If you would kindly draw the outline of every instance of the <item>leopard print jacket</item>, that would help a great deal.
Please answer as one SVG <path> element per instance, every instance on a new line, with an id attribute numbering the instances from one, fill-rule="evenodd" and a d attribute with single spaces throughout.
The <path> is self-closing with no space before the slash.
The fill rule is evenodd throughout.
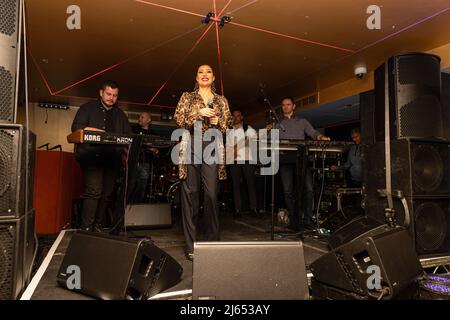
<path id="1" fill-rule="evenodd" d="M 210 127 L 199 114 L 199 110 L 206 107 L 203 100 L 197 90 L 192 92 L 184 92 L 180 99 L 176 109 L 174 117 L 177 124 L 180 128 L 186 129 L 192 132 L 196 121 L 202 121 L 202 134 Z M 213 108 L 220 113 L 219 119 L 217 127 L 224 135 L 227 129 L 232 127 L 232 119 L 227 99 L 220 95 L 214 93 L 213 104 Z M 183 160 L 185 152 L 187 152 L 187 140 L 190 133 L 186 132 L 187 136 L 183 135 L 179 151 L 179 178 L 183 180 L 187 178 L 187 167 Z M 219 180 L 223 180 L 227 179 L 225 165 L 225 153 L 223 143 L 221 140 L 219 143 L 219 154 L 222 160 L 218 170 L 218 176 Z"/>

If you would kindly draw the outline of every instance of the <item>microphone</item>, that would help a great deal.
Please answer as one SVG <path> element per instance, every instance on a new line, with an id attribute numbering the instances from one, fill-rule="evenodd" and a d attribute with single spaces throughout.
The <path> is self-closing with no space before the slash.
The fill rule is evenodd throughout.
<path id="1" fill-rule="evenodd" d="M 214 109 L 213 104 L 213 99 L 209 99 L 207 103 L 207 107 L 211 109 Z M 209 124 L 210 124 L 210 120 L 208 117 L 207 122 Z"/>

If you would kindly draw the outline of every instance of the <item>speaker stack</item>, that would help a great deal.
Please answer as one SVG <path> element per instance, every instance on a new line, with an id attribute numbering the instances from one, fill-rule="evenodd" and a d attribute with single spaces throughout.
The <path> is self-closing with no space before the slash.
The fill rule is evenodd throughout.
<path id="1" fill-rule="evenodd" d="M 393 201 L 397 223 L 407 229 L 419 257 L 430 257 L 450 254 L 450 170 L 449 101 L 450 83 L 448 75 L 440 73 L 440 58 L 434 55 L 419 53 L 411 53 L 392 57 L 375 71 L 375 91 L 363 93 L 360 97 L 360 112 L 363 143 L 363 167 L 366 195 L 366 214 L 383 222 L 385 218 L 385 210 L 388 206 L 387 199 L 379 191 L 386 188 L 386 173 L 385 128 L 389 125 L 391 162 L 390 160 Z M 385 104 L 388 100 L 389 122 L 385 117 Z"/>
<path id="2" fill-rule="evenodd" d="M 25 91 L 24 69 L 19 71 L 20 60 L 25 55 L 20 50 L 23 39 L 22 32 L 22 20 L 23 0 L 2 1 L 2 10 L 0 28 L 0 300 L 18 298 L 29 281 L 33 261 L 34 245 L 34 228 L 33 191 L 35 136 L 21 125 L 15 124 L 17 107 L 20 93 Z"/>

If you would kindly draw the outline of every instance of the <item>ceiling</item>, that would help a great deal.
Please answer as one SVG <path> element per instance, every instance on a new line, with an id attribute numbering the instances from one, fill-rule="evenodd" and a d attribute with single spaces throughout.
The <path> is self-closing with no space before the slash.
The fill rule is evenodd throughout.
<path id="1" fill-rule="evenodd" d="M 376 2 L 381 8 L 381 30 L 370 30 L 366 27 L 367 9 L 373 0 L 319 0 L 315 1 L 285 0 L 100 0 L 26 0 L 26 10 L 30 101 L 63 101 L 75 106 L 96 97 L 99 84 L 105 79 L 114 79 L 121 85 L 120 98 L 122 105 L 131 109 L 148 108 L 153 112 L 173 110 L 182 92 L 193 90 L 196 68 L 201 64 L 210 64 L 215 71 L 217 88 L 229 99 L 231 107 L 239 107 L 251 114 L 263 109 L 259 88 L 262 83 L 273 104 L 277 104 L 280 97 L 287 95 L 300 97 L 351 78 L 355 65 L 364 64 L 370 72 L 391 55 L 403 51 L 424 51 L 450 43 L 450 0 L 380 0 Z M 81 8 L 81 30 L 68 30 L 66 26 L 67 6 L 76 4 Z M 233 19 L 221 28 L 213 19 L 209 24 L 202 24 L 201 19 L 209 12 L 215 12 L 217 17 L 229 16 Z"/>

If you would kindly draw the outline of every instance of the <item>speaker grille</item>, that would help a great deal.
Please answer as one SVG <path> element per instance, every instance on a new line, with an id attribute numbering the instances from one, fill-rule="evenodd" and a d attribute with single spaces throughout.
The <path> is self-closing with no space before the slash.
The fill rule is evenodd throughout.
<path id="1" fill-rule="evenodd" d="M 418 205 L 415 211 L 415 223 L 416 247 L 418 254 L 437 253 L 450 249 L 449 245 L 450 235 L 448 216 L 450 212 L 446 212 L 448 207 L 449 206 L 445 204 L 449 201 L 440 201 L 440 205 L 434 201 L 429 200 Z"/>
<path id="2" fill-rule="evenodd" d="M 14 93 L 14 78 L 12 74 L 7 70 L 4 67 L 0 66 L 0 121 L 5 120 L 11 123 L 13 119 Z"/>
<path id="3" fill-rule="evenodd" d="M 412 168 L 413 180 L 416 187 L 424 192 L 431 193 L 441 186 L 445 171 L 442 157 L 439 151 L 432 145 L 421 144 L 416 146 L 413 151 Z"/>
<path id="4" fill-rule="evenodd" d="M 433 95 L 423 95 L 401 107 L 400 110 L 399 124 L 400 128 L 400 136 L 413 137 L 442 137 L 442 108 L 437 96 Z"/>
<path id="5" fill-rule="evenodd" d="M 8 209 L 11 209 L 11 201 L 10 197 L 11 191 L 15 187 L 10 184 L 16 180 L 10 178 L 13 174 L 11 166 L 12 166 L 12 156 L 14 152 L 13 147 L 13 136 L 10 132 L 10 130 L 6 130 L 0 129 L 0 191 L 0 217 L 3 215 L 9 215 Z"/>
<path id="6" fill-rule="evenodd" d="M 435 87 L 440 87 L 440 62 L 438 58 L 429 55 L 417 54 L 408 54 L 410 55 L 398 56 L 397 59 L 397 73 L 400 85 L 404 85 L 411 84 Z"/>
<path id="7" fill-rule="evenodd" d="M 7 35 L 11 36 L 12 34 L 16 32 L 17 20 L 17 8 L 18 0 L 2 0 L 1 4 L 2 8 L 0 11 L 0 32 Z"/>
<path id="8" fill-rule="evenodd" d="M 14 261 L 13 260 L 14 244 L 14 240 L 16 232 L 16 228 L 15 224 L 11 224 L 0 224 L 0 300 L 11 299 L 11 295 L 12 291 L 11 285 L 13 265 Z"/>

